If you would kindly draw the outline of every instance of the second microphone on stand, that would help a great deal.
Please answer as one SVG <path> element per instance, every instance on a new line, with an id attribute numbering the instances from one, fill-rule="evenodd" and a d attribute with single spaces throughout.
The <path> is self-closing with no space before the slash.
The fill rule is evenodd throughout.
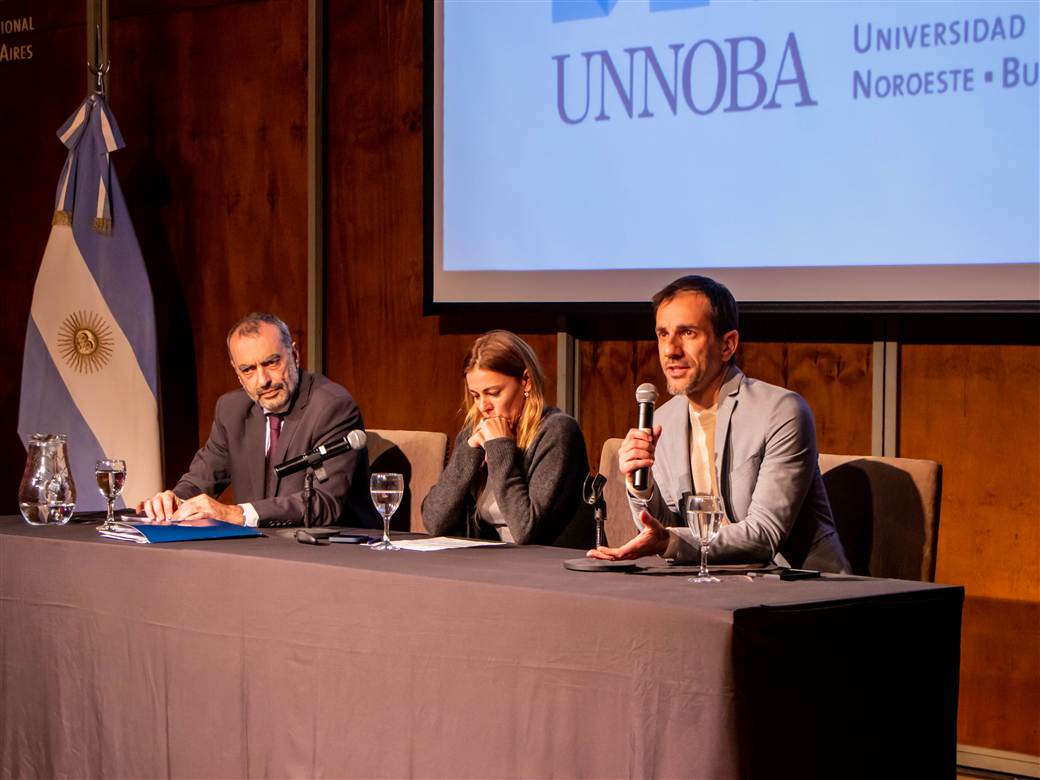
<path id="1" fill-rule="evenodd" d="M 276 475 L 281 478 L 302 470 L 309 466 L 318 468 L 327 460 L 351 450 L 365 449 L 367 442 L 367 436 L 364 430 L 353 430 L 340 439 L 317 446 L 310 452 L 283 462 L 274 468 Z"/>

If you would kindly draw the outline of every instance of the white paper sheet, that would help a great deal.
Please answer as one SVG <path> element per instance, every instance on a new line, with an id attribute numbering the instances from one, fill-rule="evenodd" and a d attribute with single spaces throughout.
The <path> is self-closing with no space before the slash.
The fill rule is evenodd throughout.
<path id="1" fill-rule="evenodd" d="M 417 551 L 432 551 L 472 547 L 493 546 L 503 546 L 508 543 L 485 540 L 443 537 L 432 537 L 423 539 L 401 540 L 393 540 L 393 544 L 403 549 Z"/>

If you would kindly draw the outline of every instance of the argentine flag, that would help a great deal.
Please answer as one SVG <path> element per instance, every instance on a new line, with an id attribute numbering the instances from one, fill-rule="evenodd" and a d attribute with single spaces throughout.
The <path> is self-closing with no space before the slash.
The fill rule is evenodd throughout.
<path id="1" fill-rule="evenodd" d="M 69 457 L 77 491 L 76 510 L 94 510 L 106 507 L 93 475 L 96 460 L 115 457 L 127 462 L 127 478 L 122 497 L 129 507 L 161 490 L 161 472 L 156 345 L 153 300 L 143 259 L 109 154 L 125 145 L 102 94 L 88 96 L 57 134 L 69 150 L 58 184 L 52 228 L 35 285 L 24 355 L 18 429 L 24 445 L 32 433 L 65 433 L 68 438 Z"/>

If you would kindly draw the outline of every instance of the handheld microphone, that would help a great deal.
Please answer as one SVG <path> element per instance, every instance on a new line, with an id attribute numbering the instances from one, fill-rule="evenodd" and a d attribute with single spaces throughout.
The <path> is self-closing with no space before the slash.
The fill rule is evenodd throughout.
<path id="1" fill-rule="evenodd" d="M 311 452 L 286 461 L 274 467 L 275 474 L 280 478 L 293 474 L 310 466 L 316 468 L 320 466 L 327 460 L 351 450 L 365 449 L 367 442 L 367 436 L 364 430 L 353 430 L 340 439 L 315 447 Z"/>
<path id="2" fill-rule="evenodd" d="M 644 383 L 638 387 L 635 394 L 638 410 L 638 419 L 637 428 L 652 433 L 653 425 L 654 406 L 659 394 L 652 383 Z M 645 467 L 633 472 L 633 487 L 637 490 L 646 490 L 649 483 L 649 469 Z"/>

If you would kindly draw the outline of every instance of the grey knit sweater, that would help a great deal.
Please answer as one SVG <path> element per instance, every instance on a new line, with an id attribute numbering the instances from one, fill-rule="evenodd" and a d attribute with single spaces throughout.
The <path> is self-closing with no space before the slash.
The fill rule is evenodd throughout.
<path id="1" fill-rule="evenodd" d="M 476 516 L 476 499 L 479 487 L 486 480 L 485 490 L 492 490 L 516 543 L 590 547 L 594 544 L 594 525 L 591 513 L 581 499 L 582 484 L 589 470 L 584 440 L 576 420 L 552 407 L 546 409 L 533 442 L 526 451 L 521 451 L 512 439 L 502 438 L 487 441 L 484 448 L 475 448 L 466 444 L 471 432 L 468 426 L 458 433 L 449 464 L 422 504 L 424 526 L 433 535 L 475 536 L 482 538 L 497 538 L 493 528 Z"/>

